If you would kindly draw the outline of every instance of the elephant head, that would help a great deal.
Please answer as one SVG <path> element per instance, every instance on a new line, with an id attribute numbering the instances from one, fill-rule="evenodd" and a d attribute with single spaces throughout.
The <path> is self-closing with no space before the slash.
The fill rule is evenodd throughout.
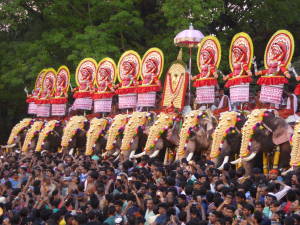
<path id="1" fill-rule="evenodd" d="M 68 153 L 72 154 L 72 152 L 76 149 L 80 151 L 80 153 L 84 149 L 86 142 L 86 131 L 88 130 L 89 126 L 89 122 L 86 117 L 82 116 L 74 116 L 70 118 L 70 119 L 66 124 L 66 125 L 63 130 L 63 134 L 61 142 L 62 152 L 65 153 L 68 151 L 71 151 Z"/>
<path id="2" fill-rule="evenodd" d="M 62 134 L 63 132 L 63 122 L 58 120 L 53 120 L 46 122 L 43 129 L 41 130 L 37 143 L 36 147 L 36 151 L 49 150 L 47 151 L 56 152 L 59 150 Z"/>
<path id="3" fill-rule="evenodd" d="M 221 114 L 218 125 L 215 130 L 213 134 L 213 138 L 210 156 L 211 159 L 219 169 L 222 169 L 225 163 L 229 162 L 229 159 L 234 157 L 239 152 L 241 136 L 240 132 L 242 127 L 246 120 L 246 116 L 242 113 L 233 111 L 229 111 Z"/>
<path id="4" fill-rule="evenodd" d="M 107 118 L 93 118 L 90 122 L 90 127 L 86 135 L 87 139 L 85 155 L 92 155 L 93 153 L 96 149 L 100 150 L 104 148 L 106 143 L 106 141 L 104 137 L 106 133 L 107 129 L 109 125 L 109 121 L 111 121 Z"/>
<path id="5" fill-rule="evenodd" d="M 108 131 L 106 147 L 105 146 L 106 152 L 101 156 L 112 156 L 110 155 L 118 156 L 120 152 L 120 149 L 122 137 L 125 127 L 126 123 L 127 124 L 129 117 L 127 114 L 118 114 L 113 118 L 112 123 Z"/>
<path id="6" fill-rule="evenodd" d="M 146 144 L 144 149 L 145 153 L 142 153 L 148 155 L 152 158 L 156 157 L 164 147 L 167 147 L 175 144 L 176 146 L 176 142 L 178 143 L 179 138 L 175 138 L 179 136 L 179 124 L 176 120 L 178 119 L 176 114 L 174 113 L 160 113 L 157 117 L 157 119 L 151 127 L 150 127 L 148 136 Z M 139 157 L 142 156 L 140 153 Z"/>
<path id="7" fill-rule="evenodd" d="M 273 167 L 277 168 L 279 163 L 280 167 L 287 167 L 290 157 L 290 147 L 289 140 L 292 134 L 292 130 L 291 128 L 284 119 L 277 116 L 275 111 L 268 110 L 264 109 L 258 109 L 253 111 L 248 117 L 248 119 L 242 129 L 242 141 L 240 151 L 240 158 L 232 163 L 242 162 L 242 163 L 246 170 L 246 174 L 249 175 L 254 164 L 262 162 L 255 156 L 262 155 L 264 160 L 264 170 L 266 173 L 267 159 L 267 153 L 274 153 Z M 275 151 L 276 146 L 280 147 Z"/>
<path id="8" fill-rule="evenodd" d="M 146 134 L 143 132 L 148 123 L 150 123 L 153 113 L 145 112 L 133 112 L 128 122 L 125 127 L 124 134 L 122 141 L 121 148 L 120 146 L 121 154 L 121 161 L 124 161 L 128 159 L 133 157 L 137 151 L 139 146 L 141 146 L 145 145 L 146 138 Z"/>
<path id="9" fill-rule="evenodd" d="M 22 152 L 27 152 L 27 151 L 35 149 L 35 148 L 39 134 L 44 125 L 44 121 L 35 121 L 30 128 L 27 133 L 22 147 Z"/>
<path id="10" fill-rule="evenodd" d="M 3 148 L 7 149 L 16 148 L 14 147 L 21 149 L 24 141 L 25 139 L 26 134 L 28 130 L 31 126 L 33 124 L 34 120 L 30 118 L 25 118 L 22 120 L 14 126 L 10 134 L 9 138 L 7 142 L 7 145 L 0 147 Z"/>
<path id="11" fill-rule="evenodd" d="M 189 113 L 189 114 L 185 116 L 183 125 L 180 131 L 180 138 L 179 145 L 177 149 L 176 158 L 177 160 L 181 160 L 183 158 L 187 158 L 188 161 L 191 160 L 194 155 L 196 150 L 202 151 L 206 151 L 209 149 L 211 141 L 211 135 L 217 124 L 217 121 L 210 111 L 194 110 Z"/>

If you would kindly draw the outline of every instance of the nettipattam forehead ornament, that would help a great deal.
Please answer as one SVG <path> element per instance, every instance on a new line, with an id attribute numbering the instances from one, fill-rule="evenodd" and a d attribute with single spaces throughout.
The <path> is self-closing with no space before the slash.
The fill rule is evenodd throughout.
<path id="1" fill-rule="evenodd" d="M 100 87 L 100 83 L 105 80 L 108 81 L 112 81 L 110 82 L 115 83 L 117 78 L 117 72 L 116 65 L 113 59 L 106 57 L 99 62 L 96 75 L 96 86 L 99 87 Z"/>
<path id="2" fill-rule="evenodd" d="M 203 65 L 210 64 L 214 65 L 217 69 L 219 65 L 221 58 L 221 47 L 218 39 L 214 36 L 206 36 L 206 37 L 202 39 L 202 40 L 199 44 L 197 58 L 197 64 L 200 74 L 203 66 Z M 209 55 L 209 62 L 203 58 L 204 53 Z"/>
<path id="3" fill-rule="evenodd" d="M 251 37 L 246 33 L 242 32 L 240 32 L 235 35 L 232 40 L 229 53 L 229 62 L 231 70 L 233 71 L 234 63 L 239 62 L 243 63 L 247 65 L 250 70 L 252 62 L 251 61 L 253 57 L 253 45 Z M 240 57 L 236 58 L 236 56 L 238 53 Z"/>
<path id="4" fill-rule="evenodd" d="M 294 50 L 294 40 L 293 36 L 289 31 L 285 30 L 279 30 L 271 37 L 267 45 L 265 52 L 264 59 L 264 63 L 266 68 L 269 68 L 272 63 L 274 63 L 274 59 L 280 62 L 282 66 L 287 67 L 290 63 L 293 56 Z"/>
<path id="5" fill-rule="evenodd" d="M 85 84 L 88 82 L 86 81 L 93 83 L 95 79 L 96 75 L 97 63 L 94 59 L 90 58 L 85 58 L 79 63 L 77 67 L 75 76 L 76 80 L 76 83 L 79 87 L 81 84 Z"/>
<path id="6" fill-rule="evenodd" d="M 141 61 L 140 57 L 138 53 L 132 50 L 127 50 L 129 51 L 124 52 L 120 58 L 118 64 L 118 78 L 121 83 L 124 79 L 128 78 L 128 74 L 132 76 L 132 78 L 137 79 L 139 76 L 141 68 Z"/>
<path id="7" fill-rule="evenodd" d="M 158 48 L 150 48 L 144 55 L 142 60 L 141 79 L 143 80 L 145 76 L 150 73 L 159 79 L 161 76 L 163 71 L 164 61 L 164 56 L 162 51 Z"/>
<path id="8" fill-rule="evenodd" d="M 57 70 L 56 85 L 56 90 L 58 87 L 63 88 L 64 93 L 67 93 L 70 85 L 70 72 L 68 68 L 69 67 L 62 65 L 64 66 L 59 67 L 58 72 Z"/>
<path id="9" fill-rule="evenodd" d="M 55 87 L 56 81 L 56 71 L 52 68 L 50 68 L 46 70 L 42 84 L 42 92 L 46 90 L 47 88 L 50 93 L 51 93 L 50 96 L 54 94 Z"/>
<path id="10" fill-rule="evenodd" d="M 46 69 L 43 69 L 38 75 L 36 80 L 34 89 L 37 90 L 37 89 L 41 89 L 43 82 L 44 77 L 46 72 Z"/>

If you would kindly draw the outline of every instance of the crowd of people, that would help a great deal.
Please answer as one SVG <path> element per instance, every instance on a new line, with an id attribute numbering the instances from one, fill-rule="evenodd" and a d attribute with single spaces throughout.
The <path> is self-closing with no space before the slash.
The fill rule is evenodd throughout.
<path id="1" fill-rule="evenodd" d="M 291 172 L 283 176 L 279 170 L 272 170 L 265 176 L 260 168 L 254 168 L 250 177 L 245 177 L 245 170 L 241 167 L 237 169 L 227 163 L 221 171 L 215 168 L 214 164 L 203 156 L 200 160 L 187 162 L 185 158 L 179 162 L 175 162 L 170 165 L 165 165 L 144 155 L 139 162 L 133 161 L 118 162 L 108 159 L 102 159 L 99 155 L 87 156 L 82 155 L 76 156 L 42 153 L 29 153 L 24 156 L 14 151 L 1 156 L 0 169 L 1 178 L 0 193 L 0 223 L 7 225 L 13 224 L 20 225 L 30 224 L 65 225 L 158 225 L 227 225 L 231 224 L 260 225 L 274 224 L 291 225 L 300 224 L 300 171 Z"/>

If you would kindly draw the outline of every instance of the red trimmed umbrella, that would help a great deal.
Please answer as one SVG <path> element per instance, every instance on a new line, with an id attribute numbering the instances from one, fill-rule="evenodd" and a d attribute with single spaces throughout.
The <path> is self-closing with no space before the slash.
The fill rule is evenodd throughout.
<path id="1" fill-rule="evenodd" d="M 174 39 L 174 43 L 176 46 L 183 47 L 188 47 L 190 51 L 189 65 L 189 69 L 190 75 L 191 76 L 192 54 L 192 49 L 193 47 L 197 47 L 200 42 L 204 37 L 204 35 L 199 30 L 195 30 L 191 22 L 190 24 L 189 29 L 185 30 L 182 31 L 177 34 Z M 190 98 L 191 80 L 190 82 L 191 78 L 190 76 L 189 81 L 189 104 L 190 102 Z"/>

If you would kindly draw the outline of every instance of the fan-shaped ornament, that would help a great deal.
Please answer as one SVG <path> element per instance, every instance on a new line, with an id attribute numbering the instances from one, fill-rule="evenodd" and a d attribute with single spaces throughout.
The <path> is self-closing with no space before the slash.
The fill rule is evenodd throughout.
<path id="1" fill-rule="evenodd" d="M 96 87 L 96 91 L 93 96 L 94 102 L 94 112 L 96 113 L 111 112 L 112 104 L 112 98 L 115 94 L 115 92 L 114 88 L 117 77 L 117 70 L 116 65 L 113 59 L 109 58 L 103 58 L 99 63 L 97 69 L 96 77 L 95 81 Z"/>
<path id="2" fill-rule="evenodd" d="M 215 36 L 207 36 L 203 38 L 199 45 L 197 59 L 197 65 L 200 73 L 192 78 L 194 81 L 193 86 L 196 87 L 196 102 L 199 104 L 205 104 L 214 103 L 215 99 L 215 87 L 217 84 L 217 70 L 220 62 L 221 56 L 221 48 L 220 44 L 218 40 Z"/>
<path id="3" fill-rule="evenodd" d="M 46 70 L 44 68 L 38 75 L 36 79 L 35 85 L 33 91 L 32 89 L 32 94 L 29 94 L 27 97 L 26 101 L 28 104 L 28 114 L 37 114 L 37 104 L 35 103 L 38 98 L 39 94 L 41 90 L 43 79 L 45 75 Z"/>
<path id="4" fill-rule="evenodd" d="M 77 109 L 86 110 L 91 110 L 93 102 L 92 98 L 94 89 L 94 83 L 96 75 L 97 63 L 94 59 L 90 58 L 86 58 L 81 61 L 77 67 L 75 76 L 76 80 L 77 87 L 75 88 L 75 92 L 73 96 L 75 99 L 75 101 L 72 107 L 72 109 L 77 110 Z"/>
<path id="5" fill-rule="evenodd" d="M 242 32 L 235 35 L 232 40 L 230 48 L 229 57 L 229 64 L 232 72 L 227 77 L 227 81 L 224 87 L 230 88 L 230 99 L 232 103 L 241 103 L 249 101 L 249 84 L 252 80 L 251 78 L 252 74 L 250 68 L 251 70 L 251 64 L 253 56 L 253 45 L 251 37 L 247 34 Z"/>
<path id="6" fill-rule="evenodd" d="M 54 98 L 51 101 L 51 114 L 54 116 L 64 116 L 66 113 L 66 107 L 68 99 L 68 92 L 70 84 L 70 73 L 68 67 L 64 66 L 62 66 L 58 69 L 56 81 Z"/>
<path id="7" fill-rule="evenodd" d="M 266 69 L 261 71 L 257 71 L 256 75 L 263 75 L 258 79 L 257 83 L 262 86 L 261 88 L 260 101 L 267 103 L 279 104 L 281 100 L 283 89 L 284 84 L 288 83 L 287 77 L 288 79 L 290 76 L 287 68 L 291 61 L 294 51 L 294 39 L 292 35 L 289 31 L 285 30 L 279 30 L 272 36 L 267 45 L 265 52 L 264 63 Z"/>
<path id="8" fill-rule="evenodd" d="M 156 98 L 156 92 L 161 90 L 161 83 L 159 79 L 161 76 L 163 70 L 164 62 L 164 57 L 163 53 L 160 49 L 156 48 L 150 48 L 144 55 L 142 61 L 141 81 L 137 90 L 138 94 L 138 106 L 141 107 L 153 107 L 155 106 Z"/>
<path id="9" fill-rule="evenodd" d="M 124 52 L 120 58 L 118 64 L 118 75 L 119 83 L 120 81 L 119 87 L 116 91 L 116 95 L 117 93 L 119 97 L 119 108 L 122 109 L 131 108 L 135 108 L 137 104 L 137 92 L 138 82 L 137 80 L 139 76 L 141 68 L 141 60 L 139 54 L 134 51 L 130 50 L 125 52 Z"/>
<path id="10" fill-rule="evenodd" d="M 56 80 L 56 71 L 52 68 L 50 68 L 46 70 L 44 78 L 42 83 L 42 87 L 40 92 L 38 100 L 36 101 L 37 105 L 37 116 L 40 117 L 49 117 L 50 115 L 50 106 L 51 100 L 54 96 Z"/>

